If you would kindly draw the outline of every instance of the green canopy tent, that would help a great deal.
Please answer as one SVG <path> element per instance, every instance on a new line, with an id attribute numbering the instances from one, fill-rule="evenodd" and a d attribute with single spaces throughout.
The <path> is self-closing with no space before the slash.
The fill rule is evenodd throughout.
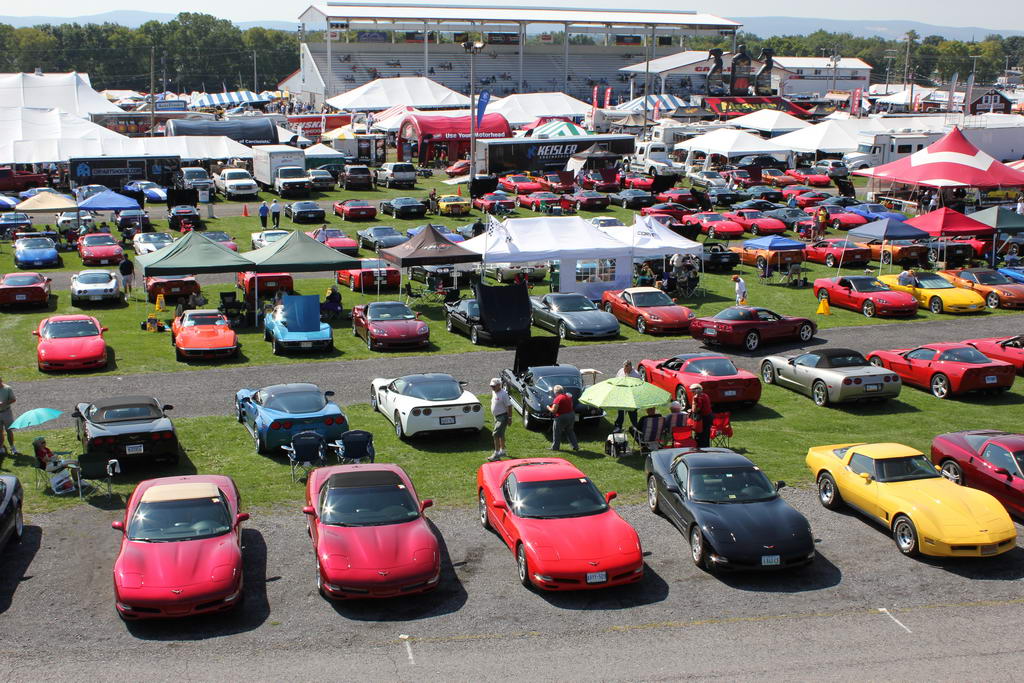
<path id="1" fill-rule="evenodd" d="M 137 260 L 142 276 L 190 275 L 201 273 L 236 273 L 252 269 L 252 263 L 241 255 L 210 239 L 200 232 L 190 231 L 175 243 L 151 253 L 138 256 Z"/>
<path id="2" fill-rule="evenodd" d="M 361 265 L 359 260 L 341 253 L 310 237 L 301 231 L 293 231 L 289 236 L 262 248 L 243 254 L 244 258 L 250 262 L 250 267 L 243 270 L 260 273 L 283 272 L 309 272 L 332 271 L 342 269 L 357 268 Z"/>
<path id="3" fill-rule="evenodd" d="M 992 262 L 994 265 L 998 246 L 998 242 L 1001 236 L 1006 240 L 1010 237 L 1024 232 L 1024 215 L 1018 214 L 1013 210 L 997 206 L 970 214 L 971 218 L 994 228 L 996 232 L 993 238 Z"/>

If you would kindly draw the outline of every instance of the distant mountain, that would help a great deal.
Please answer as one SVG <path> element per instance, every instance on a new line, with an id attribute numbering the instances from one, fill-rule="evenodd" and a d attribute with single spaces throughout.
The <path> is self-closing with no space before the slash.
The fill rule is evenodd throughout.
<path id="1" fill-rule="evenodd" d="M 847 20 L 797 17 L 729 17 L 744 24 L 744 30 L 762 37 L 786 35 L 806 35 L 819 30 L 835 33 L 848 33 L 861 37 L 879 37 L 887 39 L 902 39 L 909 30 L 914 30 L 921 36 L 938 35 L 951 40 L 969 41 L 974 40 L 980 41 L 990 34 L 996 33 L 1006 36 L 1024 35 L 1024 30 L 1012 30 L 975 27 L 954 27 L 933 25 L 915 21 L 895 20 Z"/>
<path id="2" fill-rule="evenodd" d="M 136 28 L 149 21 L 167 22 L 175 18 L 176 14 L 126 10 L 120 10 L 91 15 L 72 17 L 32 16 L 0 16 L 0 23 L 7 24 L 17 27 L 26 27 L 45 24 L 58 24 L 73 23 L 84 24 L 93 23 L 97 24 L 108 23 L 118 24 L 131 28 Z M 242 29 L 257 27 L 293 31 L 297 29 L 298 22 L 272 21 L 233 22 Z"/>

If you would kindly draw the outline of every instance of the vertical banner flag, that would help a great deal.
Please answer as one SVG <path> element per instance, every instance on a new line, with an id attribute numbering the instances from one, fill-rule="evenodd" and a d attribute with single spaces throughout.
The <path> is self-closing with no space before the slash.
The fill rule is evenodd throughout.
<path id="1" fill-rule="evenodd" d="M 973 92 L 975 81 L 975 73 L 972 71 L 967 80 L 965 88 L 962 110 L 966 116 L 969 112 L 970 106 L 973 96 Z"/>
<path id="2" fill-rule="evenodd" d="M 592 92 L 592 105 L 594 109 L 598 108 L 599 86 L 595 85 Z"/>
<path id="3" fill-rule="evenodd" d="M 956 72 L 951 76 L 947 99 L 947 111 L 951 112 L 955 111 L 955 96 L 960 73 Z"/>
<path id="4" fill-rule="evenodd" d="M 652 120 L 657 121 L 658 119 L 661 107 L 661 100 L 659 99 L 655 101 L 653 109 L 652 116 Z"/>
<path id="5" fill-rule="evenodd" d="M 609 108 L 611 104 L 611 100 L 613 89 L 610 85 L 605 89 L 604 98 L 604 108 Z"/>
<path id="6" fill-rule="evenodd" d="M 478 128 L 481 124 L 485 111 L 490 99 L 490 94 L 488 90 L 483 90 L 478 97 L 476 117 L 476 125 Z"/>
<path id="7" fill-rule="evenodd" d="M 859 116 L 862 97 L 862 90 L 858 88 L 853 91 L 851 98 L 851 103 L 850 110 L 851 116 L 855 117 Z"/>

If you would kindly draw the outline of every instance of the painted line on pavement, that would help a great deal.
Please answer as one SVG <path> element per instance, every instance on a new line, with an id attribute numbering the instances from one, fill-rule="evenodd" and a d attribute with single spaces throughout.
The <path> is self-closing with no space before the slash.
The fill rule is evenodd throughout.
<path id="1" fill-rule="evenodd" d="M 894 616 L 890 612 L 887 608 L 877 608 L 880 613 L 884 614 L 890 618 L 894 622 L 903 629 L 909 634 L 912 634 L 912 631 L 904 624 Z"/>

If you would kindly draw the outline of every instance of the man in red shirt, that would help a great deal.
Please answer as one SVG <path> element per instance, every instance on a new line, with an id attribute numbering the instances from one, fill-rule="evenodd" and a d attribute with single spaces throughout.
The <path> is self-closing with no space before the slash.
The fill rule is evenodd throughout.
<path id="1" fill-rule="evenodd" d="M 561 442 L 566 439 L 571 445 L 574 451 L 579 450 L 578 442 L 574 430 L 575 417 L 574 402 L 572 396 L 566 392 L 563 386 L 557 384 L 553 389 L 555 396 L 551 405 L 546 408 L 554 417 L 552 428 L 552 442 L 550 450 L 559 451 Z"/>
<path id="2" fill-rule="evenodd" d="M 691 416 L 696 420 L 700 420 L 701 425 L 700 430 L 694 430 L 694 435 L 698 448 L 707 448 L 710 444 L 710 433 L 713 414 L 711 401 L 700 384 L 694 383 L 690 388 L 693 395 L 693 399 L 691 407 Z"/>

